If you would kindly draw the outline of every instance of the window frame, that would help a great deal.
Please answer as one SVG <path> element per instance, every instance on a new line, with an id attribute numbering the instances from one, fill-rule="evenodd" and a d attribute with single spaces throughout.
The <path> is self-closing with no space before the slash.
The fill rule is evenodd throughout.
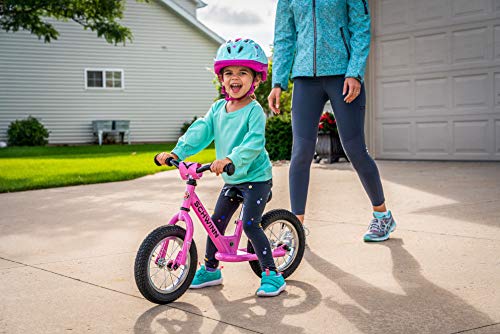
<path id="1" fill-rule="evenodd" d="M 125 84 L 124 71 L 123 69 L 111 68 L 85 68 L 84 71 L 84 80 L 85 90 L 124 90 L 125 88 Z M 106 73 L 108 72 L 119 72 L 121 75 L 121 87 L 106 87 Z M 88 84 L 88 72 L 101 72 L 102 74 L 102 80 L 103 86 L 101 87 L 89 87 Z"/>

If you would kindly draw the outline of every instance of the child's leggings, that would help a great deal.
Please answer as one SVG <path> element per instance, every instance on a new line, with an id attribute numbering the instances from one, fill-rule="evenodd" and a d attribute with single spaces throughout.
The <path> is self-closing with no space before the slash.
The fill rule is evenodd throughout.
<path id="1" fill-rule="evenodd" d="M 361 91 L 359 96 L 349 104 L 345 102 L 342 94 L 345 76 L 327 76 L 323 77 L 300 77 L 294 79 L 292 106 L 292 117 L 293 145 L 289 176 L 291 207 L 294 214 L 304 215 L 310 176 L 310 166 L 314 156 L 317 137 L 319 120 L 326 102 L 329 99 L 333 108 L 341 141 L 346 154 L 351 162 L 359 177 L 363 186 L 371 201 L 373 206 L 379 206 L 385 202 L 382 186 L 377 166 L 367 151 L 364 136 L 364 128 L 365 106 L 366 101 L 364 85 L 361 85 Z"/>
<path id="2" fill-rule="evenodd" d="M 231 201 L 229 197 L 224 196 L 227 190 L 231 188 L 237 188 L 241 193 L 244 199 L 242 213 L 243 229 L 252 244 L 263 270 L 268 269 L 275 272 L 276 270 L 269 242 L 260 224 L 262 219 L 262 215 L 270 193 L 272 185 L 272 180 L 262 182 L 251 182 L 234 185 L 225 184 L 219 196 L 212 218 L 221 234 L 224 234 L 226 228 L 234 213 L 239 206 L 237 201 Z M 214 258 L 217 248 L 208 236 L 207 240 L 205 260 L 206 267 L 211 268 L 216 268 L 220 262 Z"/>

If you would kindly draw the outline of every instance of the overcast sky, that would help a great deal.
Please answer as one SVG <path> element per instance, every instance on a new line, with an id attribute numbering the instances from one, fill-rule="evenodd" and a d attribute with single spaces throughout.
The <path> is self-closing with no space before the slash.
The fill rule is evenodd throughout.
<path id="1" fill-rule="evenodd" d="M 227 40 L 240 37 L 253 39 L 263 47 L 267 55 L 270 56 L 270 46 L 273 41 L 275 13 L 277 0 L 203 0 L 208 6 L 197 10 L 197 18 L 206 26 Z"/>

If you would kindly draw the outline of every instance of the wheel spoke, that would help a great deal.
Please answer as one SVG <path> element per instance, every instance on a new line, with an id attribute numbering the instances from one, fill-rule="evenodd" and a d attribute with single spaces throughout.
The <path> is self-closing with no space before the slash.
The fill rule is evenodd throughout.
<path id="1" fill-rule="evenodd" d="M 156 267 L 158 269 L 154 274 L 150 276 L 152 278 L 158 274 L 158 273 L 162 271 L 162 269 L 161 269 L 157 267 Z M 155 267 L 149 267 L 151 268 L 155 268 Z"/>
<path id="2" fill-rule="evenodd" d="M 185 265 L 178 267 L 179 270 L 174 272 L 164 266 L 181 250 L 183 244 L 183 240 L 176 236 L 167 236 L 160 241 L 153 249 L 150 253 L 148 271 L 149 284 L 157 291 L 162 294 L 167 294 L 171 293 L 180 287 L 185 281 L 189 273 L 190 256 L 188 252 Z M 158 266 L 159 255 L 163 247 L 166 240 L 170 241 L 167 249 L 165 249 L 165 256 L 162 260 L 161 266 Z M 163 272 L 163 278 L 162 276 L 161 272 Z"/>

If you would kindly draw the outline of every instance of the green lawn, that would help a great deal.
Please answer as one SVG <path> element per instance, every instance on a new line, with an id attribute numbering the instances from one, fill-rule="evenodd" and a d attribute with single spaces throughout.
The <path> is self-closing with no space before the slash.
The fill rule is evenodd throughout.
<path id="1" fill-rule="evenodd" d="M 154 164 L 153 158 L 156 153 L 171 150 L 175 144 L 146 144 L 144 145 L 121 145 L 89 146 L 45 147 L 12 147 L 0 149 L 0 192 L 6 192 L 96 183 L 125 180 L 131 179 L 169 169 L 174 167 L 159 167 Z M 211 162 L 215 157 L 215 149 L 208 148 L 188 160 L 203 163 Z"/>

